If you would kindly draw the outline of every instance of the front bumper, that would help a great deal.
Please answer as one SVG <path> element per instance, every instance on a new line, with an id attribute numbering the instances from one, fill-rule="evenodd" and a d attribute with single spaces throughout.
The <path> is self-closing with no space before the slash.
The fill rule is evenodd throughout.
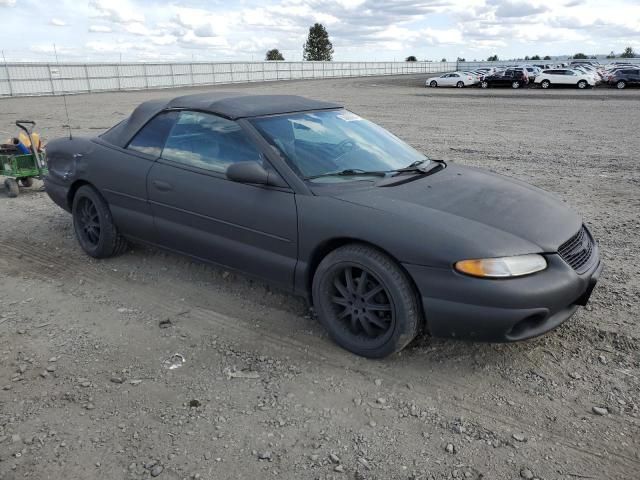
<path id="1" fill-rule="evenodd" d="M 463 275 L 451 269 L 434 268 L 407 264 L 403 264 L 416 283 L 421 296 L 427 325 L 431 334 L 436 337 L 449 337 L 492 342 L 513 342 L 538 336 L 555 328 L 572 316 L 580 305 L 586 304 L 603 268 L 603 263 L 598 259 L 590 270 L 580 276 L 557 255 L 547 255 L 548 269 L 525 277 L 506 279 L 481 279 Z"/>

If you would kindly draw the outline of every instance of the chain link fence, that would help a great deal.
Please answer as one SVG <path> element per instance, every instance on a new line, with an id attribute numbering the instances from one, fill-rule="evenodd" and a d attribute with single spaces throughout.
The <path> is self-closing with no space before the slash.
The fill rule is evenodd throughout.
<path id="1" fill-rule="evenodd" d="M 54 95 L 126 90 L 150 89 L 270 81 L 412 74 L 448 72 L 456 69 L 456 62 L 306 62 L 195 62 L 173 63 L 8 63 L 0 64 L 0 97 Z"/>

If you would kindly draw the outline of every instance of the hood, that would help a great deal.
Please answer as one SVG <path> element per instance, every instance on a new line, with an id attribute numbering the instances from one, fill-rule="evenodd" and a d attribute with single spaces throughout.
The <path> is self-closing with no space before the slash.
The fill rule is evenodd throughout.
<path id="1" fill-rule="evenodd" d="M 523 182 L 476 168 L 454 165 L 450 163 L 447 168 L 431 175 L 399 185 L 334 192 L 334 196 L 344 201 L 379 210 L 418 224 L 434 232 L 445 231 L 452 240 L 459 239 L 467 245 L 473 245 L 473 250 L 491 256 L 531 253 L 556 252 L 558 247 L 578 231 L 582 222 L 581 217 L 553 195 Z"/>

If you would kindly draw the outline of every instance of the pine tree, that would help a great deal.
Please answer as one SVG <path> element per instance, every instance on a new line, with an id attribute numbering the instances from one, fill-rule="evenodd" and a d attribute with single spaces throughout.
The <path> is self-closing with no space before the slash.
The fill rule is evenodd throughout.
<path id="1" fill-rule="evenodd" d="M 620 58 L 633 58 L 636 56 L 634 51 L 632 47 L 626 47 L 624 52 L 620 55 Z"/>
<path id="2" fill-rule="evenodd" d="M 316 22 L 311 28 L 310 26 L 308 37 L 303 50 L 303 59 L 309 61 L 331 61 L 334 51 L 328 33 L 323 25 Z"/>
<path id="3" fill-rule="evenodd" d="M 272 49 L 268 51 L 267 52 L 265 58 L 266 61 L 281 61 L 285 60 L 281 52 L 277 49 Z"/>

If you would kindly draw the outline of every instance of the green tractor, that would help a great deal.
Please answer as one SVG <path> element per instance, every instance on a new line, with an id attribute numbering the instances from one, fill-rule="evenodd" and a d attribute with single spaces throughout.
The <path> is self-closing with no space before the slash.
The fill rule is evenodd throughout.
<path id="1" fill-rule="evenodd" d="M 44 152 L 39 151 L 39 139 L 32 133 L 36 124 L 34 121 L 19 120 L 15 122 L 17 127 L 24 131 L 29 144 L 27 154 L 14 145 L 2 145 L 0 148 L 0 172 L 5 178 L 4 184 L 8 197 L 13 198 L 18 196 L 20 186 L 25 187 L 32 187 L 34 178 L 42 179 L 47 172 L 45 156 Z"/>

